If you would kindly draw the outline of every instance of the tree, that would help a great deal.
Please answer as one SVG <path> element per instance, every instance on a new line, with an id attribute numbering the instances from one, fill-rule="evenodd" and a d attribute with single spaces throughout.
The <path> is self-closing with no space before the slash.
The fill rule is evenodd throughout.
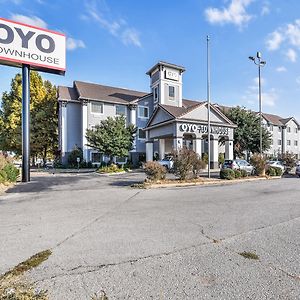
<path id="1" fill-rule="evenodd" d="M 258 115 L 251 111 L 244 108 L 238 107 L 235 107 L 226 112 L 225 112 L 227 117 L 234 123 L 238 126 L 234 131 L 234 156 L 243 156 L 245 151 L 253 153 L 260 152 L 260 119 Z M 263 152 L 269 149 L 271 145 L 271 135 L 264 126 L 262 129 L 262 150 Z"/>
<path id="2" fill-rule="evenodd" d="M 133 125 L 128 125 L 126 128 L 126 120 L 124 116 L 118 116 L 114 118 L 110 117 L 109 116 L 106 120 L 102 120 L 100 124 L 95 126 L 95 130 L 87 129 L 86 134 L 87 142 L 87 146 L 91 147 L 96 150 L 105 155 L 107 155 L 112 161 L 112 157 L 124 157 L 128 156 L 130 149 L 131 151 L 134 139 L 134 135 L 136 131 L 136 127 Z"/>
<path id="3" fill-rule="evenodd" d="M 57 148 L 58 142 L 57 126 L 58 120 L 56 105 L 56 87 L 54 86 L 48 81 L 43 82 L 42 78 L 36 71 L 31 71 L 30 76 L 30 109 L 31 115 L 30 122 L 31 138 L 30 142 L 31 158 L 42 157 L 45 159 L 48 154 L 53 155 Z M 2 105 L 0 111 L 0 149 L 6 151 L 12 151 L 19 155 L 20 155 L 22 150 L 21 133 L 21 120 L 22 98 L 22 78 L 20 74 L 18 74 L 12 79 L 11 86 L 11 90 L 8 92 L 4 92 L 2 98 Z"/>

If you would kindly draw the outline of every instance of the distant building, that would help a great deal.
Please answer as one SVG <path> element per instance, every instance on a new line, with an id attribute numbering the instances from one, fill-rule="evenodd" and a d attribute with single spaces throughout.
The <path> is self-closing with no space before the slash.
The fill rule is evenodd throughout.
<path id="1" fill-rule="evenodd" d="M 263 113 L 263 124 L 267 130 L 272 134 L 272 140 L 271 147 L 266 153 L 273 156 L 277 156 L 278 154 L 287 152 L 295 154 L 298 159 L 300 158 L 300 135 L 299 131 L 300 127 L 298 122 L 293 117 L 285 118 L 275 115 L 271 114 Z"/>
<path id="2" fill-rule="evenodd" d="M 138 128 L 133 149 L 130 154 L 130 158 L 136 165 L 139 161 L 152 160 L 155 154 L 162 158 L 173 150 L 185 146 L 196 151 L 200 156 L 207 152 L 207 102 L 187 100 L 182 97 L 183 86 L 182 75 L 185 69 L 180 66 L 164 62 L 159 62 L 146 73 L 150 78 L 150 93 L 130 90 L 78 81 L 74 81 L 73 87 L 59 87 L 58 99 L 59 103 L 59 143 L 61 152 L 62 162 L 66 164 L 68 155 L 76 145 L 82 148 L 85 161 L 98 164 L 105 159 L 104 155 L 88 147 L 85 135 L 87 128 L 91 129 L 102 120 L 110 116 L 125 115 L 128 123 L 134 124 Z M 217 167 L 219 153 L 224 153 L 226 159 L 233 159 L 233 136 L 235 125 L 215 106 L 211 104 L 211 167 Z M 122 162 L 124 158 L 115 158 L 117 162 Z M 222 139 L 222 146 L 218 144 Z"/>

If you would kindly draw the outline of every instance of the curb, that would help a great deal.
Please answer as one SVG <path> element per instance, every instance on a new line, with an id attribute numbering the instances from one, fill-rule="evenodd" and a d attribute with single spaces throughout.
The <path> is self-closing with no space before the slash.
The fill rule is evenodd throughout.
<path id="1" fill-rule="evenodd" d="M 156 184 L 145 184 L 145 189 L 158 188 L 179 187 L 197 186 L 216 185 L 222 186 L 223 185 L 239 183 L 257 181 L 266 180 L 270 180 L 281 179 L 281 176 L 274 176 L 272 177 L 263 177 L 249 178 L 243 179 L 227 180 L 223 180 L 217 179 L 212 181 L 192 182 L 181 183 L 179 182 L 174 183 Z"/>

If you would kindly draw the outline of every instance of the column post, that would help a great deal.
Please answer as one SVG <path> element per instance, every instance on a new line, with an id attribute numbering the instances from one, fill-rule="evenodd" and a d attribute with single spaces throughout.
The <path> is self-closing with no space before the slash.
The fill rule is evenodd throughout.
<path id="1" fill-rule="evenodd" d="M 218 159 L 218 153 L 219 155 L 218 146 L 218 139 L 213 139 L 211 140 L 210 155 L 210 167 L 213 169 L 215 169 L 219 168 Z"/>
<path id="2" fill-rule="evenodd" d="M 194 140 L 195 144 L 194 151 L 198 154 L 201 159 L 202 155 L 202 140 L 199 138 L 197 138 Z"/>
<path id="3" fill-rule="evenodd" d="M 165 139 L 159 139 L 159 158 L 162 159 L 165 157 Z"/>
<path id="4" fill-rule="evenodd" d="M 153 161 L 153 139 L 152 141 L 149 137 L 149 132 L 147 129 L 146 134 L 146 159 L 147 163 L 149 161 Z"/>
<path id="5" fill-rule="evenodd" d="M 173 142 L 173 150 L 177 151 L 178 150 L 182 148 L 183 146 L 183 138 L 181 137 L 174 137 Z"/>
<path id="6" fill-rule="evenodd" d="M 65 163 L 66 161 L 66 152 L 68 152 L 67 145 L 67 101 L 62 101 L 61 104 L 61 144 L 61 149 L 62 163 Z"/>
<path id="7" fill-rule="evenodd" d="M 131 105 L 129 106 L 130 114 L 130 118 L 129 123 L 135 126 L 136 126 L 136 111 L 137 105 Z M 136 146 L 137 140 L 136 142 L 137 134 L 134 134 L 133 146 L 131 151 L 129 152 L 133 153 L 131 152 L 136 152 Z"/>
<path id="8" fill-rule="evenodd" d="M 226 140 L 225 143 L 225 159 L 232 160 L 233 160 L 233 141 L 231 140 Z"/>
<path id="9" fill-rule="evenodd" d="M 87 142 L 86 135 L 86 131 L 88 128 L 88 102 L 87 100 L 83 100 L 82 105 L 82 142 L 83 158 L 86 162 L 89 160 L 88 157 L 88 147 L 86 146 Z"/>

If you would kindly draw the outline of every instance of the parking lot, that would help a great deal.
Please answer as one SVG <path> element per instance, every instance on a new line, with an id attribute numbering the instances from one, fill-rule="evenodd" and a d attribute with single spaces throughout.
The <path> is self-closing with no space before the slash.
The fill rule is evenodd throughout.
<path id="1" fill-rule="evenodd" d="M 142 172 L 108 177 L 91 174 L 33 174 L 30 184 L 20 184 L 0 198 L 1 224 L 0 273 L 4 272 L 36 253 L 51 248 L 52 254 L 48 260 L 26 275 L 40 288 L 48 289 L 52 299 L 89 299 L 94 292 L 105 291 L 109 299 L 296 299 L 300 297 L 300 179 L 293 176 L 277 180 L 250 182 L 226 185 L 143 190 L 130 188 L 129 185 L 144 179 Z M 250 259 L 242 256 L 243 251 L 256 254 L 258 259 Z"/>

